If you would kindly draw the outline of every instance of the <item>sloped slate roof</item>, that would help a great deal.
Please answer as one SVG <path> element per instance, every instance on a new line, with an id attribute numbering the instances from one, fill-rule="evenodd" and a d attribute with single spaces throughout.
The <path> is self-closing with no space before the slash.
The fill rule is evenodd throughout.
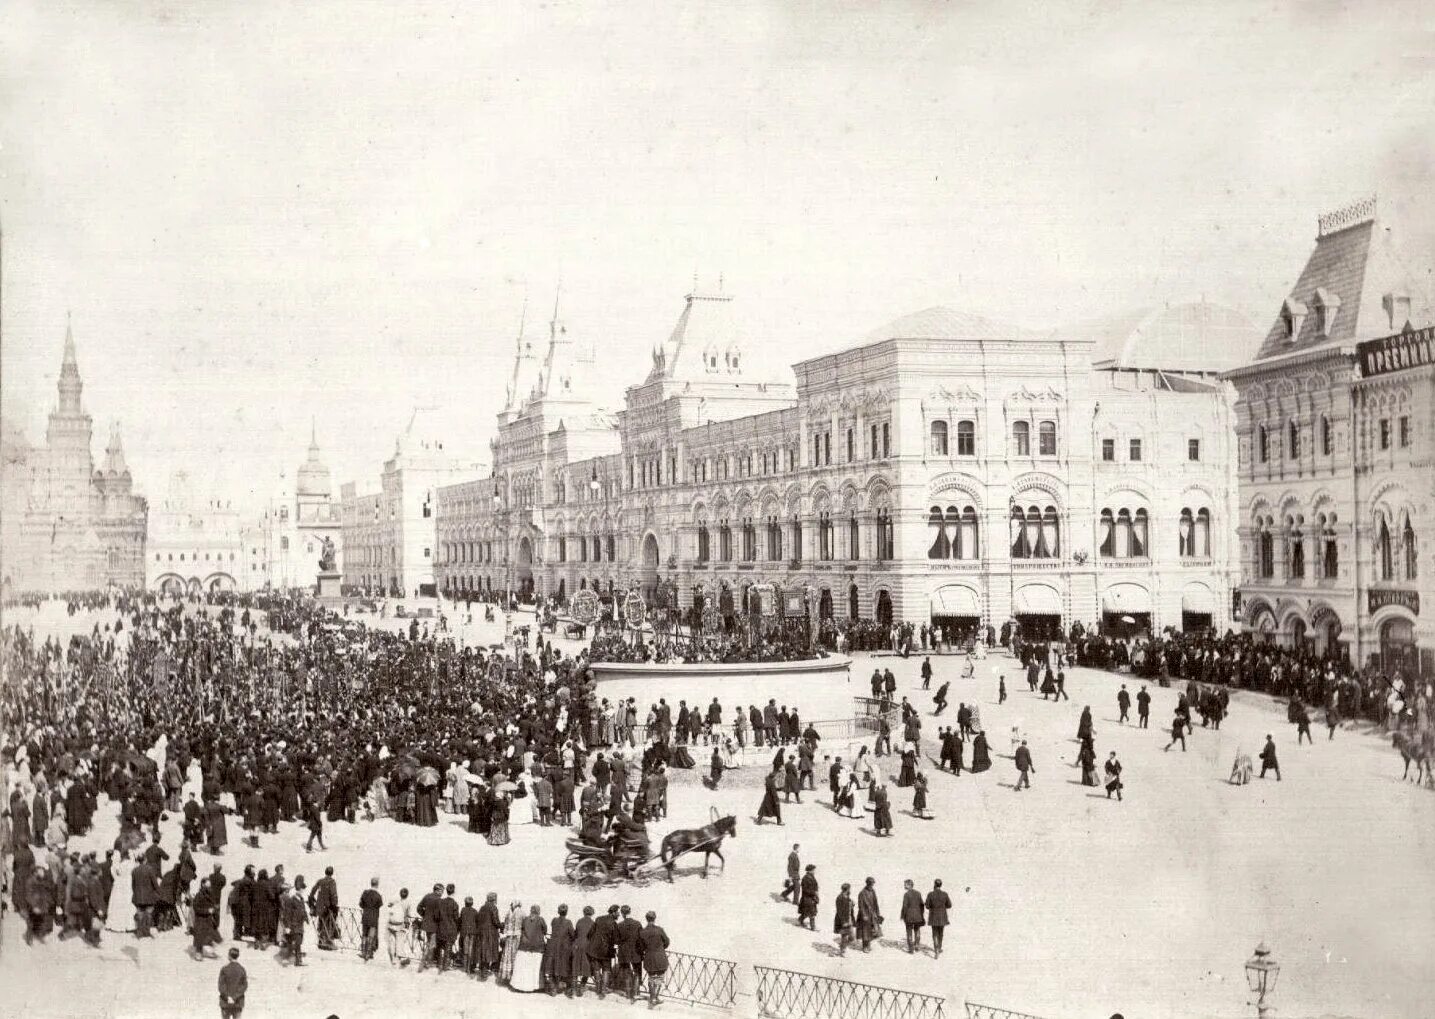
<path id="1" fill-rule="evenodd" d="M 1261 339 L 1256 326 L 1246 316 L 1232 308 L 1203 301 L 1134 310 L 1060 330 L 1059 337 L 1090 340 L 1094 345 L 1092 359 L 1095 367 L 1190 372 L 1221 372 L 1247 362 Z"/>

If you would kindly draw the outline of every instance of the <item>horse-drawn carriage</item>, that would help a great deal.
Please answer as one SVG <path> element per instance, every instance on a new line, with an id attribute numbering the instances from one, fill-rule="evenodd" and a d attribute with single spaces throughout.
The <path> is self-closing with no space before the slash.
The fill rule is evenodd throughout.
<path id="1" fill-rule="evenodd" d="M 650 854 L 645 834 L 638 840 L 619 837 L 609 844 L 592 843 L 578 839 L 566 839 L 567 854 L 564 865 L 565 873 L 572 882 L 593 888 L 617 878 L 644 882 L 652 873 L 644 870 L 656 859 L 666 869 L 669 882 L 673 880 L 674 866 L 679 858 L 689 853 L 702 852 L 704 856 L 703 877 L 706 879 L 710 857 L 715 855 L 725 865 L 725 859 L 720 850 L 724 837 L 736 837 L 736 816 L 718 817 L 714 809 L 713 822 L 698 829 L 678 829 L 663 838 L 658 855 Z"/>

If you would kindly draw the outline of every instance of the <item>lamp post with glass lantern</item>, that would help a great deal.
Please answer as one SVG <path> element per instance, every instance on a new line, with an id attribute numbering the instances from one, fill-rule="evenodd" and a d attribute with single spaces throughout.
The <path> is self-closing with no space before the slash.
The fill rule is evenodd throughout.
<path id="1" fill-rule="evenodd" d="M 1252 958 L 1244 964 L 1251 992 L 1257 995 L 1256 1005 L 1260 1019 L 1267 1019 L 1271 1011 L 1268 1002 L 1268 996 L 1273 994 L 1280 966 L 1271 956 L 1270 949 L 1262 941 L 1255 949 Z"/>

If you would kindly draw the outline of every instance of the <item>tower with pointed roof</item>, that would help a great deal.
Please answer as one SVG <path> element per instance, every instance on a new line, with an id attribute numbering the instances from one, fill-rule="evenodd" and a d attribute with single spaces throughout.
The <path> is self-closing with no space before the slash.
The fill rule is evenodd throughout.
<path id="1" fill-rule="evenodd" d="M 91 451 L 93 420 L 83 406 L 83 388 L 72 324 L 67 317 L 55 405 L 48 417 L 44 446 L 25 447 L 23 457 L 6 462 L 6 491 L 23 490 L 23 495 L 6 502 L 20 517 L 7 523 L 4 533 L 4 582 L 11 591 L 36 590 L 55 591 L 97 589 L 112 583 L 132 588 L 143 584 L 147 504 L 132 492 L 132 477 L 124 456 L 118 425 L 113 427 L 103 464 L 97 470 Z"/>

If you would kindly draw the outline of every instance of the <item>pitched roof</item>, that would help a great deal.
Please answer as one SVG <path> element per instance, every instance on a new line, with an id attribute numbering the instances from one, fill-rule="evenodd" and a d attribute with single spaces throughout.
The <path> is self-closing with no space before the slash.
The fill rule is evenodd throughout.
<path id="1" fill-rule="evenodd" d="M 1092 357 L 1094 367 L 1191 372 L 1221 372 L 1246 362 L 1256 348 L 1261 336 L 1253 323 L 1237 310 L 1203 301 L 1131 310 L 1115 316 L 1076 324 L 1058 331 L 1061 338 L 1090 341 L 1094 345 Z"/>
<path id="2" fill-rule="evenodd" d="M 1429 318 L 1423 292 L 1396 249 L 1389 229 L 1373 216 L 1321 235 L 1254 357 L 1257 361 L 1327 346 L 1347 345 L 1399 331 L 1406 324 L 1391 317 L 1405 318 L 1386 304 L 1386 294 L 1409 297 L 1409 319 L 1417 324 Z M 1322 317 L 1331 317 L 1328 328 L 1323 328 Z"/>
<path id="3" fill-rule="evenodd" d="M 1022 328 L 944 306 L 934 306 L 901 317 L 870 333 L 858 346 L 894 339 L 960 339 L 1005 340 L 1031 338 L 1038 335 Z"/>
<path id="4" fill-rule="evenodd" d="M 694 292 L 687 295 L 684 308 L 667 341 L 655 351 L 649 380 L 658 378 L 693 381 L 708 378 L 715 374 L 741 374 L 741 345 L 731 308 L 732 295 Z M 717 357 L 717 366 L 709 362 L 712 357 Z M 732 354 L 739 358 L 735 366 L 732 361 Z"/>

